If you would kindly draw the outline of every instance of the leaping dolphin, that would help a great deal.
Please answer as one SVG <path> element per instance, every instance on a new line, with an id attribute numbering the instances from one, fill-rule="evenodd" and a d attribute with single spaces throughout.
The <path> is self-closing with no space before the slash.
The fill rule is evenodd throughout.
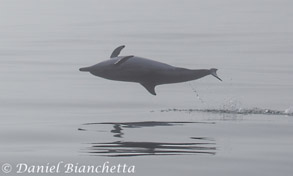
<path id="1" fill-rule="evenodd" d="M 141 84 L 145 88 L 153 95 L 156 95 L 155 86 L 163 84 L 177 83 L 189 81 L 198 79 L 208 75 L 212 75 L 221 81 L 222 81 L 217 75 L 216 68 L 207 69 L 203 69 L 193 70 L 184 68 L 176 67 L 163 63 L 148 59 L 136 56 L 131 55 L 127 56 L 119 56 L 120 52 L 125 46 L 123 45 L 116 48 L 112 53 L 109 60 L 103 61 L 93 66 L 80 68 L 79 70 L 85 72 L 89 72 L 94 75 L 100 77 L 111 80 L 131 82 L 136 82 Z"/>

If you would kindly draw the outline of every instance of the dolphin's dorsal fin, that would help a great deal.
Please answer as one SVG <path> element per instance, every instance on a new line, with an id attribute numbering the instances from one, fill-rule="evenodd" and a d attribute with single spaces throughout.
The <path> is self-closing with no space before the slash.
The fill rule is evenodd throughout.
<path id="1" fill-rule="evenodd" d="M 118 66 L 125 62 L 129 59 L 135 56 L 131 55 L 129 56 L 125 56 L 120 59 L 114 63 L 117 67 Z"/>
<path id="2" fill-rule="evenodd" d="M 148 92 L 152 94 L 152 95 L 156 95 L 155 88 L 156 85 L 149 83 L 140 83 L 144 88 L 148 90 Z"/>
<path id="3" fill-rule="evenodd" d="M 118 56 L 123 48 L 126 46 L 124 45 L 117 47 L 112 53 L 110 57 L 110 58 L 114 58 Z"/>

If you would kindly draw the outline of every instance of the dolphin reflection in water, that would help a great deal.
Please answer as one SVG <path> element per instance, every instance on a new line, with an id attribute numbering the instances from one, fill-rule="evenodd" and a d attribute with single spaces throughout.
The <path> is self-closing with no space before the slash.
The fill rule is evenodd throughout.
<path id="1" fill-rule="evenodd" d="M 185 142 L 178 142 L 176 138 L 169 138 L 173 141 L 168 142 L 162 141 L 163 142 L 152 141 L 152 138 L 148 138 L 142 137 L 138 141 L 128 140 L 132 138 L 127 137 L 127 131 L 132 133 L 137 131 L 134 129 L 147 128 L 151 128 L 148 134 L 152 136 L 152 132 L 154 128 L 169 127 L 171 128 L 168 132 L 172 132 L 172 128 L 173 127 L 177 126 L 180 127 L 181 125 L 184 130 L 186 125 L 212 125 L 216 123 L 212 122 L 200 122 L 178 121 L 143 121 L 139 122 L 112 122 L 90 123 L 83 124 L 83 128 L 80 128 L 77 130 L 82 131 L 101 132 L 96 129 L 102 129 L 105 124 L 106 128 L 109 125 L 113 127 L 111 131 L 110 131 L 115 139 L 114 141 L 104 142 L 101 141 L 89 143 L 91 145 L 82 151 L 83 153 L 87 153 L 93 156 L 120 157 L 148 156 L 155 156 L 182 155 L 192 155 L 196 154 L 215 155 L 217 150 L 216 146 L 216 142 L 213 138 L 200 136 L 195 137 L 193 136 L 181 136 L 179 141 L 186 140 Z M 101 131 L 104 136 L 105 131 Z M 126 130 L 125 133 L 122 131 Z"/>
<path id="2" fill-rule="evenodd" d="M 211 75 L 222 81 L 217 75 L 217 68 L 205 69 L 189 69 L 177 67 L 172 66 L 167 64 L 152 60 L 136 56 L 131 55 L 125 56 L 119 56 L 120 52 L 125 46 L 123 45 L 116 48 L 112 53 L 109 59 L 101 62 L 92 66 L 80 68 L 79 70 L 83 72 L 89 72 L 94 75 L 100 77 L 111 80 L 131 82 L 139 83 L 149 91 L 152 95 L 156 95 L 155 86 L 164 84 L 177 83 L 189 81 L 198 79 L 208 75 Z"/>

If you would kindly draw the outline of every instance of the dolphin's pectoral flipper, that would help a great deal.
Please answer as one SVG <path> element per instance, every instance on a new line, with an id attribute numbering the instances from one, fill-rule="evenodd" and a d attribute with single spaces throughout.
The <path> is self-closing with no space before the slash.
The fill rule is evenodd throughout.
<path id="1" fill-rule="evenodd" d="M 117 47 L 112 53 L 110 57 L 110 58 L 114 58 L 118 56 L 123 48 L 126 46 L 124 45 Z"/>
<path id="2" fill-rule="evenodd" d="M 120 59 L 114 63 L 117 67 L 118 66 L 125 62 L 129 59 L 135 56 L 132 55 L 130 56 L 126 56 Z"/>
<path id="3" fill-rule="evenodd" d="M 156 95 L 155 88 L 156 85 L 148 83 L 140 83 L 143 87 L 147 89 L 149 93 L 153 94 L 151 95 Z"/>

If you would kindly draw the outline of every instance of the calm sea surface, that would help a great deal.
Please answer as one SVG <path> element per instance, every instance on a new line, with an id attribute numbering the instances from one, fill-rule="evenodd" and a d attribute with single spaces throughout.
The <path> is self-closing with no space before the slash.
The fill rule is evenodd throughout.
<path id="1" fill-rule="evenodd" d="M 98 0 L 0 0 L 0 120 L 0 164 L 9 163 L 12 167 L 11 175 L 16 175 L 18 162 L 30 165 L 55 165 L 61 161 L 78 165 L 100 165 L 108 161 L 110 165 L 120 164 L 135 165 L 135 175 L 153 175 L 239 175 L 288 176 L 293 174 L 293 98 L 292 94 L 293 86 L 293 2 L 288 0 L 180 0 Z M 89 66 L 109 58 L 113 49 L 122 44 L 127 45 L 121 55 L 136 55 L 167 63 L 171 65 L 195 69 L 210 68 L 219 68 L 218 75 L 223 79 L 223 83 L 211 76 L 190 82 L 156 87 L 157 96 L 150 95 L 140 84 L 110 81 L 77 71 L 80 67 Z M 61 175 L 65 173 L 56 173 L 52 175 Z"/>

